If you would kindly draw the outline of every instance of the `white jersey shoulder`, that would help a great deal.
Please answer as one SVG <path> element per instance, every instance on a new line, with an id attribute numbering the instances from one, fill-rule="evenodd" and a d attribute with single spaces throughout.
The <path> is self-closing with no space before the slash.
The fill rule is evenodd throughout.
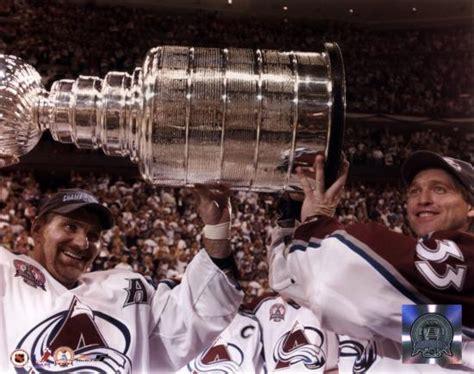
<path id="1" fill-rule="evenodd" d="M 190 264 L 183 280 L 184 285 L 173 288 L 165 284 L 160 284 L 156 290 L 139 274 L 121 270 L 113 270 L 83 274 L 75 288 L 68 289 L 58 282 L 37 262 L 27 256 L 17 256 L 0 248 L 0 268 L 2 304 L 0 308 L 0 330 L 4 335 L 0 342 L 0 357 L 9 357 L 16 351 L 24 352 L 30 357 L 24 368 L 34 373 L 55 365 L 55 352 L 62 353 L 60 347 L 69 347 L 77 358 L 72 363 L 71 370 L 79 371 L 91 367 L 96 371 L 125 373 L 130 372 L 168 371 L 177 369 L 212 341 L 232 320 L 241 301 L 241 293 L 213 263 L 207 255 L 200 252 Z M 8 360 L 0 360 L 0 372 L 14 372 L 15 366 Z M 155 352 L 168 352 L 164 356 Z"/>

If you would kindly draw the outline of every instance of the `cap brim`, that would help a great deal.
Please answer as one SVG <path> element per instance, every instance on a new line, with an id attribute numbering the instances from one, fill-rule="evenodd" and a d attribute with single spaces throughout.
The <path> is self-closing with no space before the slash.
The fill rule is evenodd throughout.
<path id="1" fill-rule="evenodd" d="M 401 171 L 402 177 L 404 181 L 407 185 L 411 183 L 414 177 L 422 170 L 427 169 L 438 168 L 446 170 L 449 173 L 457 178 L 458 178 L 455 171 L 451 165 L 447 162 L 439 155 L 433 152 L 427 151 L 417 151 L 412 154 L 405 162 L 402 166 Z"/>
<path id="2" fill-rule="evenodd" d="M 102 205 L 97 203 L 80 203 L 70 204 L 51 210 L 51 212 L 62 214 L 67 214 L 75 211 L 79 209 L 86 209 L 95 213 L 99 218 L 100 223 L 103 230 L 108 230 L 114 226 L 114 219 L 112 214 L 109 209 Z"/>

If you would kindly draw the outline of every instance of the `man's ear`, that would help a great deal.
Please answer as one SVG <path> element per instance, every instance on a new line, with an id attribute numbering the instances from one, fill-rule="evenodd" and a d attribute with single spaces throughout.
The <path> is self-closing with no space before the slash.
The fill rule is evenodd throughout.
<path id="1" fill-rule="evenodd" d="M 33 238 L 34 239 L 39 235 L 43 226 L 41 223 L 42 220 L 37 218 L 33 221 L 31 229 L 31 235 Z"/>
<path id="2" fill-rule="evenodd" d="M 471 218 L 473 218 L 474 216 L 474 207 L 470 206 L 467 216 Z"/>

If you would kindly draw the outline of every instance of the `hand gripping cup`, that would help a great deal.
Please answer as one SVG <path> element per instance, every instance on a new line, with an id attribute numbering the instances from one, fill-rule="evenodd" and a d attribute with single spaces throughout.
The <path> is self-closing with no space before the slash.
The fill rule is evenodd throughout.
<path id="1" fill-rule="evenodd" d="M 160 46 L 149 51 L 142 68 L 136 68 L 131 75 L 123 72 L 110 72 L 104 77 L 80 76 L 75 80 L 61 80 L 54 82 L 49 92 L 42 86 L 39 74 L 30 66 L 17 57 L 0 54 L 0 166 L 7 166 L 17 162 L 37 144 L 43 131 L 48 129 L 56 141 L 75 144 L 80 149 L 102 149 L 107 155 L 128 157 L 137 164 L 144 179 L 154 184 L 179 187 L 212 181 L 227 183 L 234 189 L 271 192 L 291 190 L 300 185 L 292 172 L 302 156 L 324 150 L 326 154 L 326 178 L 328 184 L 335 180 L 339 169 L 345 118 L 345 91 L 344 70 L 340 50 L 336 44 L 326 43 L 324 52 L 283 52 L 268 50 L 200 48 L 176 46 Z"/>

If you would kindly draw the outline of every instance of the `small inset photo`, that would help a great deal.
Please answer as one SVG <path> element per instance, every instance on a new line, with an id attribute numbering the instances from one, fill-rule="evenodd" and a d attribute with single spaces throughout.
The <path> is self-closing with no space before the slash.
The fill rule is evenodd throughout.
<path id="1" fill-rule="evenodd" d="M 461 330 L 462 322 L 462 305 L 402 305 L 402 330 L 403 362 L 411 364 L 422 363 L 443 365 L 458 364 L 462 364 L 462 334 Z"/>

